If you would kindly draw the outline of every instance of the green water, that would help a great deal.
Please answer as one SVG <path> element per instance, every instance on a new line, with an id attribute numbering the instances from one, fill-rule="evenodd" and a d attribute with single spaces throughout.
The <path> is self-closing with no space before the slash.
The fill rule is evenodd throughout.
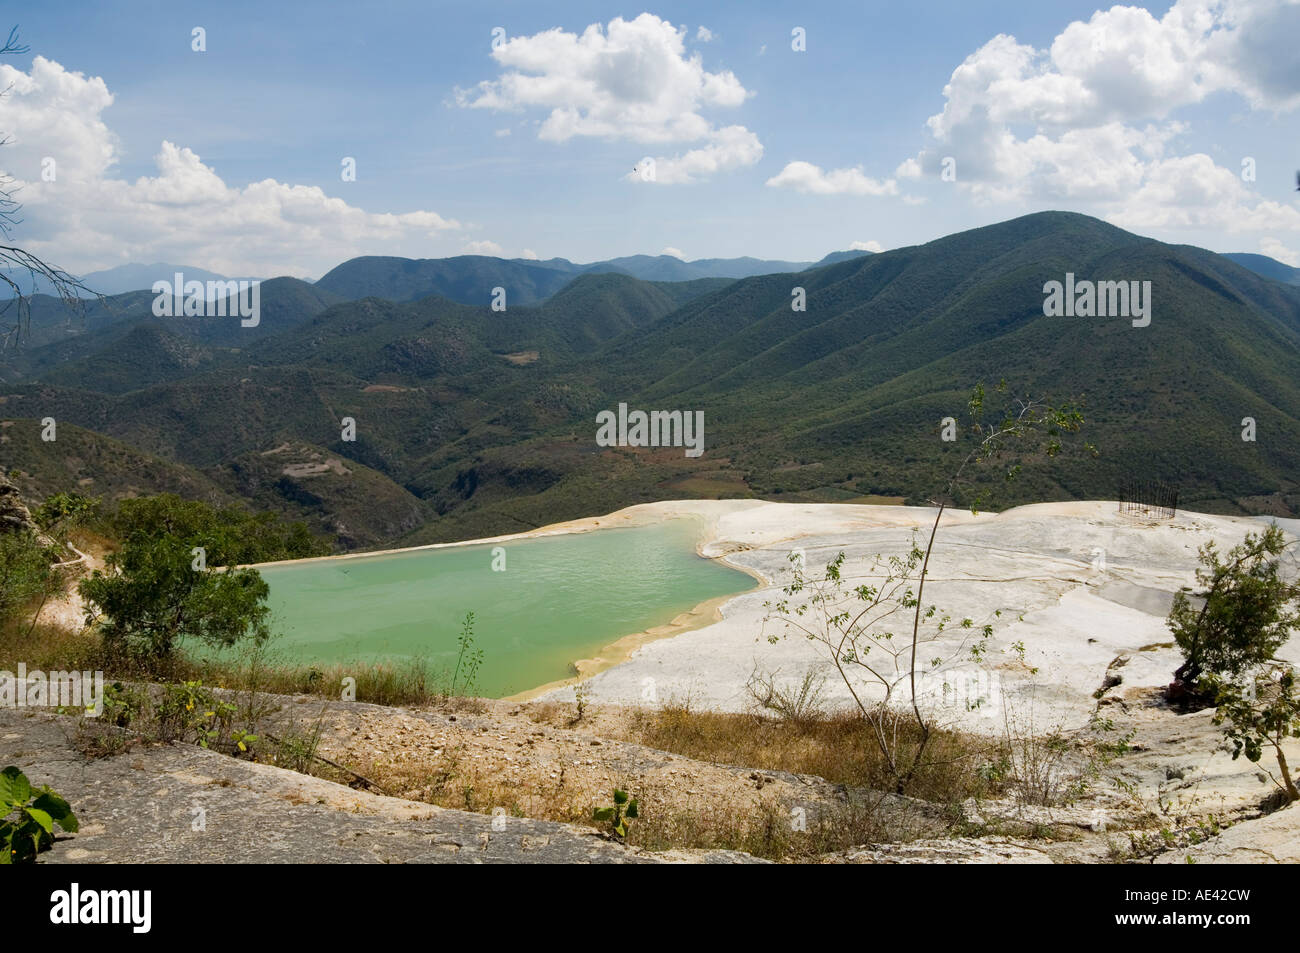
<path id="1" fill-rule="evenodd" d="M 261 568 L 270 589 L 274 655 L 288 662 L 327 663 L 423 658 L 434 671 L 455 666 L 460 621 L 468 610 L 475 612 L 475 645 L 485 653 L 477 684 L 478 694 L 499 698 L 572 675 L 571 661 L 591 656 L 620 637 L 659 625 L 706 600 L 744 591 L 754 584 L 747 575 L 696 555 L 694 547 L 700 528 L 696 520 L 680 519 L 643 527 L 619 528 L 541 538 Z M 505 549 L 505 571 L 493 571 L 494 547 Z"/>

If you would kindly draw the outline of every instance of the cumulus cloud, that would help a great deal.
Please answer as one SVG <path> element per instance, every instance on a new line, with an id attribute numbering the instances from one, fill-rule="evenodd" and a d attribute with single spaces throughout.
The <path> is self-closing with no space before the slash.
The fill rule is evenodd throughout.
<path id="1" fill-rule="evenodd" d="M 1151 164 L 1141 186 L 1126 199 L 1123 208 L 1110 214 L 1108 219 L 1123 227 L 1187 228 L 1192 227 L 1213 228 L 1232 233 L 1270 230 L 1300 230 L 1300 211 L 1293 206 L 1260 199 L 1246 187 L 1237 174 L 1216 164 L 1208 155 L 1196 154 L 1162 160 Z"/>
<path id="2" fill-rule="evenodd" d="M 67 70 L 56 62 L 37 55 L 28 74 L 8 65 L 0 66 L 0 88 L 9 87 L 1 123 L 12 141 L 0 151 L 0 168 L 16 180 L 24 207 L 23 246 L 74 271 L 87 271 L 134 261 L 183 261 L 230 274 L 305 274 L 380 246 L 395 251 L 461 226 L 429 210 L 397 214 L 367 212 L 313 186 L 290 185 L 269 178 L 240 187 L 229 185 L 192 150 L 165 140 L 154 158 L 156 172 L 128 182 L 117 173 L 121 146 L 100 115 L 114 100 L 102 79 Z M 44 158 L 55 160 L 55 181 L 45 181 L 41 173 Z"/>
<path id="3" fill-rule="evenodd" d="M 742 126 L 728 126 L 712 134 L 708 144 L 673 157 L 660 157 L 642 161 L 624 178 L 634 182 L 649 182 L 664 185 L 691 183 L 719 172 L 729 171 L 757 163 L 763 154 L 763 147 L 757 136 Z"/>
<path id="4" fill-rule="evenodd" d="M 696 41 L 707 43 L 714 39 L 714 34 L 707 27 L 700 25 L 697 30 L 696 35 Z"/>
<path id="5" fill-rule="evenodd" d="M 850 244 L 849 250 L 862 250 L 877 253 L 883 252 L 884 248 L 879 241 L 870 240 L 865 242 L 861 241 L 855 241 Z"/>
<path id="6" fill-rule="evenodd" d="M 684 261 L 686 260 L 685 255 L 681 250 L 671 246 L 667 246 L 661 250 L 660 254 L 677 258 Z"/>
<path id="7" fill-rule="evenodd" d="M 503 256 L 503 249 L 498 243 L 488 240 L 468 241 L 465 246 L 465 252 L 471 255 L 475 255 L 499 257 Z"/>
<path id="8" fill-rule="evenodd" d="M 520 257 L 529 260 L 540 260 L 540 256 L 534 251 L 528 248 L 524 248 L 521 253 Z"/>
<path id="9" fill-rule="evenodd" d="M 1288 247 L 1280 240 L 1274 237 L 1264 237 L 1259 240 L 1260 252 L 1292 267 L 1300 267 L 1300 253 Z"/>
<path id="10" fill-rule="evenodd" d="M 1293 0 L 1178 0 L 1159 20 L 1145 9 L 1118 5 L 1068 25 L 1042 50 L 1005 35 L 995 36 L 957 66 L 943 90 L 944 107 L 926 123 L 932 143 L 896 169 L 899 178 L 939 174 L 946 156 L 955 161 L 955 185 L 980 200 L 1066 200 L 1095 203 L 1100 214 L 1125 227 L 1211 227 L 1235 231 L 1257 228 L 1294 228 L 1295 209 L 1258 199 L 1231 170 L 1220 168 L 1206 154 L 1170 155 L 1189 126 L 1172 118 L 1180 110 L 1218 94 L 1234 95 L 1251 108 L 1281 112 L 1300 107 L 1300 66 L 1294 53 L 1294 37 L 1300 34 L 1300 5 Z"/>
<path id="11" fill-rule="evenodd" d="M 843 194 L 866 196 L 896 195 L 898 191 L 895 179 L 879 180 L 866 176 L 859 167 L 832 170 L 828 172 L 810 162 L 794 161 L 788 163 L 778 174 L 768 179 L 766 185 L 774 187 L 788 187 L 804 193 L 824 195 Z"/>
<path id="12" fill-rule="evenodd" d="M 656 157 L 659 174 L 653 181 L 668 184 L 695 181 L 698 176 L 756 163 L 763 152 L 756 136 L 739 125 L 718 129 L 704 111 L 739 107 L 751 94 L 730 70 L 707 71 L 700 52 L 686 52 L 686 30 L 646 12 L 631 20 L 615 18 L 606 25 L 592 24 L 580 34 L 556 28 L 529 36 L 512 37 L 491 52 L 502 73 L 471 88 L 456 90 L 456 103 L 464 108 L 517 111 L 531 109 L 549 110 L 538 128 L 539 139 L 560 143 L 582 136 L 645 144 L 704 143 L 699 147 L 672 158 Z M 627 176 L 631 181 L 652 181 L 642 176 Z"/>

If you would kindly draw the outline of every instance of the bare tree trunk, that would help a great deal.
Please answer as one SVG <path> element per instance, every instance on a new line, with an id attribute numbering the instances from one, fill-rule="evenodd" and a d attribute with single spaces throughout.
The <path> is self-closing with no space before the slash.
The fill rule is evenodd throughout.
<path id="1" fill-rule="evenodd" d="M 1286 758 L 1280 744 L 1275 744 L 1274 746 L 1284 784 L 1284 788 L 1288 796 L 1289 800 L 1294 801 L 1300 800 L 1300 792 L 1297 787 L 1291 776 Z"/>
<path id="2" fill-rule="evenodd" d="M 936 516 L 925 552 L 917 594 L 917 603 L 915 608 L 909 672 L 913 713 L 921 732 L 921 739 L 906 775 L 899 780 L 897 793 L 903 794 L 919 767 L 931 734 L 930 726 L 923 717 L 918 705 L 915 682 L 917 654 L 919 639 L 919 624 L 923 601 L 923 591 L 928 568 L 928 564 L 937 531 L 946 503 L 941 502 Z"/>

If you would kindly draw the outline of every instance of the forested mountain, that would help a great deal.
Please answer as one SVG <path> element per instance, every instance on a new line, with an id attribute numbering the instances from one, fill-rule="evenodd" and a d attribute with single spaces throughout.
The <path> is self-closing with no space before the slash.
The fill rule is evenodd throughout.
<path id="1" fill-rule="evenodd" d="M 516 273 L 495 264 L 472 280 L 506 281 L 506 311 L 434 297 L 346 300 L 356 288 L 343 280 L 263 285 L 264 318 L 258 328 L 241 328 L 237 319 L 85 318 L 85 330 L 34 342 L 4 366 L 0 403 L 7 435 L 21 431 L 25 440 L 0 442 L 0 463 L 34 475 L 61 471 L 52 461 L 66 449 L 29 438 L 49 415 L 178 468 L 199 486 L 310 518 L 352 546 L 392 540 L 429 541 L 507 532 L 651 499 L 755 495 L 784 500 L 926 499 L 972 445 L 966 434 L 953 444 L 940 440 L 940 419 L 962 416 L 969 390 L 982 379 L 1034 397 L 1083 399 L 1096 458 L 1077 456 L 1030 468 L 994 498 L 997 505 L 1051 498 L 1113 498 L 1125 476 L 1178 482 L 1186 505 L 1211 511 L 1297 513 L 1300 492 L 1300 291 L 1205 250 L 1159 243 L 1075 213 L 1040 213 L 907 248 L 844 258 L 803 272 L 653 283 L 615 272 L 567 272 L 540 262 Z M 624 404 L 635 409 L 704 412 L 705 453 L 689 458 L 681 448 L 601 447 L 595 442 L 596 413 Z M 1045 284 L 1072 281 L 1150 282 L 1150 322 L 1138 327 L 1130 317 L 1045 316 Z M 357 259 L 377 263 L 388 277 L 400 276 L 400 259 Z M 1254 420 L 1254 441 L 1242 439 L 1245 417 Z M 522 307 L 520 299 L 544 291 L 545 301 Z M 355 422 L 355 439 L 346 439 L 344 417 Z"/>

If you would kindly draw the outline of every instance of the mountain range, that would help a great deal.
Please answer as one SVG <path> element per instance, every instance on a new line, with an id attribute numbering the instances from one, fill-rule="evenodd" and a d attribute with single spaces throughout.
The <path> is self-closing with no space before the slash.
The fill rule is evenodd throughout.
<path id="1" fill-rule="evenodd" d="M 1127 477 L 1177 482 L 1185 506 L 1213 512 L 1297 514 L 1300 501 L 1300 288 L 1229 256 L 1148 239 L 1075 213 L 1046 212 L 876 254 L 840 253 L 815 264 L 622 259 L 591 265 L 467 256 L 437 260 L 353 258 L 312 284 L 284 277 L 262 283 L 260 323 L 242 328 L 237 318 L 154 318 L 147 291 L 112 296 L 70 316 L 59 302 L 37 296 L 25 345 L 0 357 L 0 461 L 30 497 L 71 487 L 112 497 L 168 489 L 221 500 L 240 499 L 310 521 L 347 548 L 468 538 L 523 529 L 658 498 L 750 496 L 795 501 L 926 501 L 971 448 L 971 436 L 941 440 L 941 419 L 961 416 L 974 383 L 1004 380 L 1016 394 L 1085 401 L 1086 437 L 1100 452 L 1031 465 L 989 501 L 996 506 L 1043 499 L 1112 498 Z M 678 447 L 599 446 L 595 415 L 620 406 L 703 414 L 706 451 L 695 459 Z M 1143 328 L 1122 317 L 1046 317 L 1043 285 L 1070 274 L 1073 282 L 1151 282 L 1152 322 Z M 44 417 L 59 421 L 54 444 L 38 439 Z M 505 311 L 490 308 L 494 287 L 505 288 Z M 686 268 L 761 272 L 701 275 Z"/>
<path id="2" fill-rule="evenodd" d="M 471 255 L 440 259 L 410 259 L 367 255 L 344 262 L 316 282 L 325 289 L 351 299 L 369 296 L 411 301 L 432 294 L 467 303 L 481 303 L 497 285 L 513 288 L 520 304 L 535 302 L 551 295 L 578 274 L 608 272 L 627 274 L 649 281 L 682 281 L 712 277 L 739 278 L 760 274 L 797 271 L 871 253 L 860 250 L 833 252 L 818 262 L 796 262 L 750 258 L 685 260 L 670 255 L 624 257 L 582 265 L 563 259 L 508 259 Z M 145 264 L 131 263 L 85 274 L 79 279 L 93 295 L 113 296 L 152 288 L 155 281 L 173 281 L 176 274 L 201 282 L 239 280 L 198 267 L 165 263 Z M 10 276 L 26 294 L 55 294 L 47 281 L 14 271 Z M 11 297 L 11 289 L 5 286 L 0 297 Z"/>

